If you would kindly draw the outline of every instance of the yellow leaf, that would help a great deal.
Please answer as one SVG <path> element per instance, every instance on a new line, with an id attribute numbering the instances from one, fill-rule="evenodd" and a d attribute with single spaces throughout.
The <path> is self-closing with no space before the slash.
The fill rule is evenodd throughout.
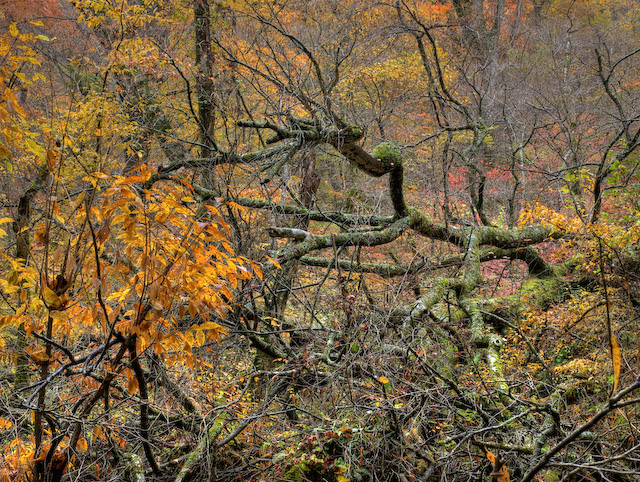
<path id="1" fill-rule="evenodd" d="M 12 424 L 11 423 L 10 421 L 0 418 L 0 430 L 6 430 L 10 428 Z"/>
<path id="2" fill-rule="evenodd" d="M 73 204 L 73 208 L 74 210 L 78 208 L 82 202 L 83 202 L 86 195 L 86 191 L 82 191 L 77 198 Z"/>
<path id="3" fill-rule="evenodd" d="M 337 482 L 349 482 L 350 479 L 341 475 L 340 475 L 336 477 Z"/>
<path id="4" fill-rule="evenodd" d="M 8 147 L 4 144 L 0 142 L 0 158 L 9 158 L 13 155 L 12 154 Z"/>
<path id="5" fill-rule="evenodd" d="M 63 323 L 67 321 L 68 319 L 67 313 L 64 311 L 52 311 L 50 314 L 53 321 L 57 323 Z"/>
<path id="6" fill-rule="evenodd" d="M 614 376 L 614 385 L 612 395 L 615 394 L 619 384 L 620 379 L 621 365 L 621 350 L 615 334 L 612 331 L 610 343 L 611 342 L 612 357 Z"/>
<path id="7" fill-rule="evenodd" d="M 61 303 L 60 299 L 56 293 L 47 286 L 45 285 L 42 291 L 42 296 L 44 300 L 49 307 L 53 309 L 57 309 L 61 307 Z"/>
<path id="8" fill-rule="evenodd" d="M 13 219 L 8 217 L 3 217 L 5 218 L 0 218 L 0 224 L 3 224 L 15 221 Z"/>
<path id="9" fill-rule="evenodd" d="M 198 330 L 196 333 L 196 341 L 198 346 L 200 346 L 204 345 L 205 341 L 205 336 L 203 330 Z"/>
<path id="10" fill-rule="evenodd" d="M 200 329 L 205 330 L 216 329 L 220 329 L 221 327 L 220 325 L 216 323 L 211 321 L 208 321 L 199 325 L 198 326 Z"/>
<path id="11" fill-rule="evenodd" d="M 378 380 L 380 383 L 385 384 L 389 383 L 389 379 L 387 377 L 383 376 L 382 376 L 378 378 Z"/>
<path id="12" fill-rule="evenodd" d="M 31 350 L 27 349 L 27 350 L 34 361 L 39 362 L 45 362 L 49 360 L 49 358 L 44 347 Z"/>
<path id="13" fill-rule="evenodd" d="M 11 22 L 9 26 L 9 33 L 12 35 L 10 36 L 16 37 L 19 33 L 18 31 L 16 22 Z"/>

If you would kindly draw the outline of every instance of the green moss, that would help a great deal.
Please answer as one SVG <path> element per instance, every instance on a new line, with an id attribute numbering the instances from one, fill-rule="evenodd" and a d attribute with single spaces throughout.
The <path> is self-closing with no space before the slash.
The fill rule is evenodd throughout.
<path id="1" fill-rule="evenodd" d="M 560 479 L 560 475 L 557 471 L 553 469 L 549 469 L 545 474 L 544 478 L 545 482 L 558 482 Z"/>
<path id="2" fill-rule="evenodd" d="M 451 311 L 450 318 L 450 322 L 452 323 L 456 323 L 460 322 L 469 316 L 467 314 L 464 310 L 460 309 L 454 309 L 452 310 Z"/>
<path id="3" fill-rule="evenodd" d="M 402 152 L 400 148 L 396 143 L 390 142 L 385 142 L 380 144 L 374 149 L 373 153 L 376 158 L 381 160 L 384 164 L 388 166 L 394 165 L 400 165 L 402 161 Z"/>
<path id="4" fill-rule="evenodd" d="M 524 281 L 521 286 L 519 292 L 519 297 L 528 299 L 534 306 L 544 308 L 561 299 L 564 293 L 563 281 L 559 278 L 553 277 L 551 278 L 530 278 Z"/>
<path id="5" fill-rule="evenodd" d="M 295 465 L 286 471 L 283 475 L 283 479 L 288 481 L 297 482 L 301 482 L 306 479 L 305 474 L 305 469 L 299 465 Z"/>
<path id="6" fill-rule="evenodd" d="M 358 139 L 362 138 L 364 134 L 361 128 L 360 128 L 356 126 L 351 126 L 350 129 L 351 135 L 356 138 Z"/>

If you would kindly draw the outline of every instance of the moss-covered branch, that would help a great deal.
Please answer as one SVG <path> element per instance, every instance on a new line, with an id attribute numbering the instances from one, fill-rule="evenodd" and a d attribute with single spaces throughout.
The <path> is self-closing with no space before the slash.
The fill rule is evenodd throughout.
<path id="1" fill-rule="evenodd" d="M 290 141 L 257 150 L 241 154 L 230 152 L 219 151 L 209 158 L 203 158 L 183 157 L 166 164 L 159 167 L 157 173 L 152 174 L 150 178 L 144 183 L 144 187 L 148 188 L 158 181 L 165 178 L 167 174 L 174 172 L 182 168 L 200 169 L 205 168 L 211 168 L 219 165 L 230 164 L 249 164 L 276 156 L 289 153 L 299 148 L 299 143 L 296 141 Z"/>
<path id="2" fill-rule="evenodd" d="M 549 239 L 560 239 L 566 234 L 550 226 L 538 225 L 512 229 L 489 226 L 473 227 L 461 227 L 441 224 L 434 221 L 422 212 L 414 208 L 409 208 L 410 227 L 422 235 L 431 239 L 445 241 L 462 246 L 472 229 L 477 230 L 478 245 L 489 245 L 505 249 L 521 248 L 537 244 Z"/>
<path id="3" fill-rule="evenodd" d="M 465 280 L 458 278 L 437 278 L 432 281 L 432 286 L 418 300 L 403 307 L 397 308 L 393 310 L 390 316 L 390 320 L 395 323 L 401 322 L 404 326 L 414 325 L 422 320 L 436 304 L 440 302 L 448 291 L 457 291 L 469 288 L 465 286 Z"/>
<path id="4" fill-rule="evenodd" d="M 300 229 L 295 228 L 275 227 L 268 227 L 266 229 L 270 237 L 281 238 L 288 238 L 293 240 L 302 241 L 310 239 L 313 235 L 307 231 Z"/>
<path id="5" fill-rule="evenodd" d="M 312 221 L 333 223 L 343 226 L 387 226 L 397 219 L 393 216 L 359 215 L 347 214 L 340 212 L 325 212 L 317 210 L 313 210 L 300 206 L 285 205 L 265 200 L 241 197 L 229 199 L 239 205 L 248 208 L 270 210 L 275 214 L 297 216 L 303 218 L 307 218 Z M 208 189 L 198 186 L 194 186 L 197 193 L 205 200 L 220 196 L 220 194 Z"/>
<path id="6" fill-rule="evenodd" d="M 405 232 L 408 227 L 408 218 L 403 218 L 398 220 L 383 230 L 377 231 L 355 232 L 340 233 L 333 235 L 312 235 L 306 240 L 286 248 L 279 253 L 278 257 L 280 261 L 287 261 L 299 258 L 310 252 L 320 249 L 328 248 L 334 246 L 374 246 L 387 244 L 401 236 Z"/>
<path id="7" fill-rule="evenodd" d="M 163 386 L 172 397 L 179 402 L 182 407 L 189 413 L 197 415 L 201 412 L 197 402 L 180 387 L 171 377 L 161 359 L 155 355 L 151 357 L 150 366 L 154 376 L 153 377 L 154 382 L 161 386 Z"/>
<path id="8" fill-rule="evenodd" d="M 175 482 L 185 482 L 191 480 L 198 467 L 201 466 L 203 458 L 208 455 L 211 448 L 216 446 L 216 441 L 225 426 L 227 415 L 224 411 L 215 421 L 193 451 L 189 455 L 178 475 L 175 480 Z"/>
<path id="9" fill-rule="evenodd" d="M 349 127 L 340 131 L 330 134 L 327 141 L 343 155 L 350 163 L 363 172 L 371 176 L 378 177 L 388 173 L 397 166 L 395 159 L 385 158 L 378 158 L 371 155 L 360 146 L 359 142 L 363 135 L 361 130 L 355 127 Z"/>
<path id="10" fill-rule="evenodd" d="M 126 453 L 123 457 L 125 464 L 125 469 L 124 471 L 126 479 L 131 482 L 145 482 L 144 468 L 140 456 L 134 453 Z"/>
<path id="11" fill-rule="evenodd" d="M 351 272 L 376 274 L 384 278 L 412 275 L 422 272 L 427 272 L 457 266 L 464 265 L 465 253 L 448 256 L 438 261 L 429 261 L 424 259 L 411 263 L 400 263 L 396 264 L 361 262 L 355 262 L 350 260 L 329 258 L 313 256 L 304 256 L 300 258 L 300 262 L 308 266 L 323 267 L 331 267 L 337 264 L 340 268 Z M 533 247 L 508 249 L 494 248 L 483 249 L 479 253 L 479 260 L 483 262 L 501 259 L 520 260 L 525 262 L 528 266 L 530 276 L 543 277 L 552 276 L 554 272 L 552 266 L 545 262 Z"/>
<path id="12" fill-rule="evenodd" d="M 384 278 L 389 278 L 414 274 L 426 269 L 435 269 L 434 266 L 423 261 L 418 263 L 410 264 L 393 264 L 379 263 L 357 262 L 349 260 L 309 256 L 304 256 L 300 258 L 301 263 L 308 266 L 323 267 L 332 267 L 337 264 L 341 269 L 352 272 L 376 274 Z"/>

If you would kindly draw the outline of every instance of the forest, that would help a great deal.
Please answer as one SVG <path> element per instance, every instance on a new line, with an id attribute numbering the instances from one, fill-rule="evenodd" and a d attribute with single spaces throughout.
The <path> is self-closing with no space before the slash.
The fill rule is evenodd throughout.
<path id="1" fill-rule="evenodd" d="M 633 482 L 640 475 L 640 0 L 0 0 L 0 482 L 125 481 L 531 482 Z"/>

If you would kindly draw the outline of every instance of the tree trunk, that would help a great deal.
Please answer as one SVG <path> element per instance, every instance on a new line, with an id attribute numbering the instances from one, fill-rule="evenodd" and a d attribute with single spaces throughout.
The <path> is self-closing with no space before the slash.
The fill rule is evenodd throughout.
<path id="1" fill-rule="evenodd" d="M 214 57 L 212 47 L 210 12 L 209 0 L 194 0 L 195 32 L 195 60 L 198 71 L 197 87 L 198 99 L 198 120 L 200 133 L 199 140 L 201 147 L 201 158 L 210 158 L 215 150 L 214 131 L 215 127 L 214 104 L 213 100 L 214 88 Z"/>

